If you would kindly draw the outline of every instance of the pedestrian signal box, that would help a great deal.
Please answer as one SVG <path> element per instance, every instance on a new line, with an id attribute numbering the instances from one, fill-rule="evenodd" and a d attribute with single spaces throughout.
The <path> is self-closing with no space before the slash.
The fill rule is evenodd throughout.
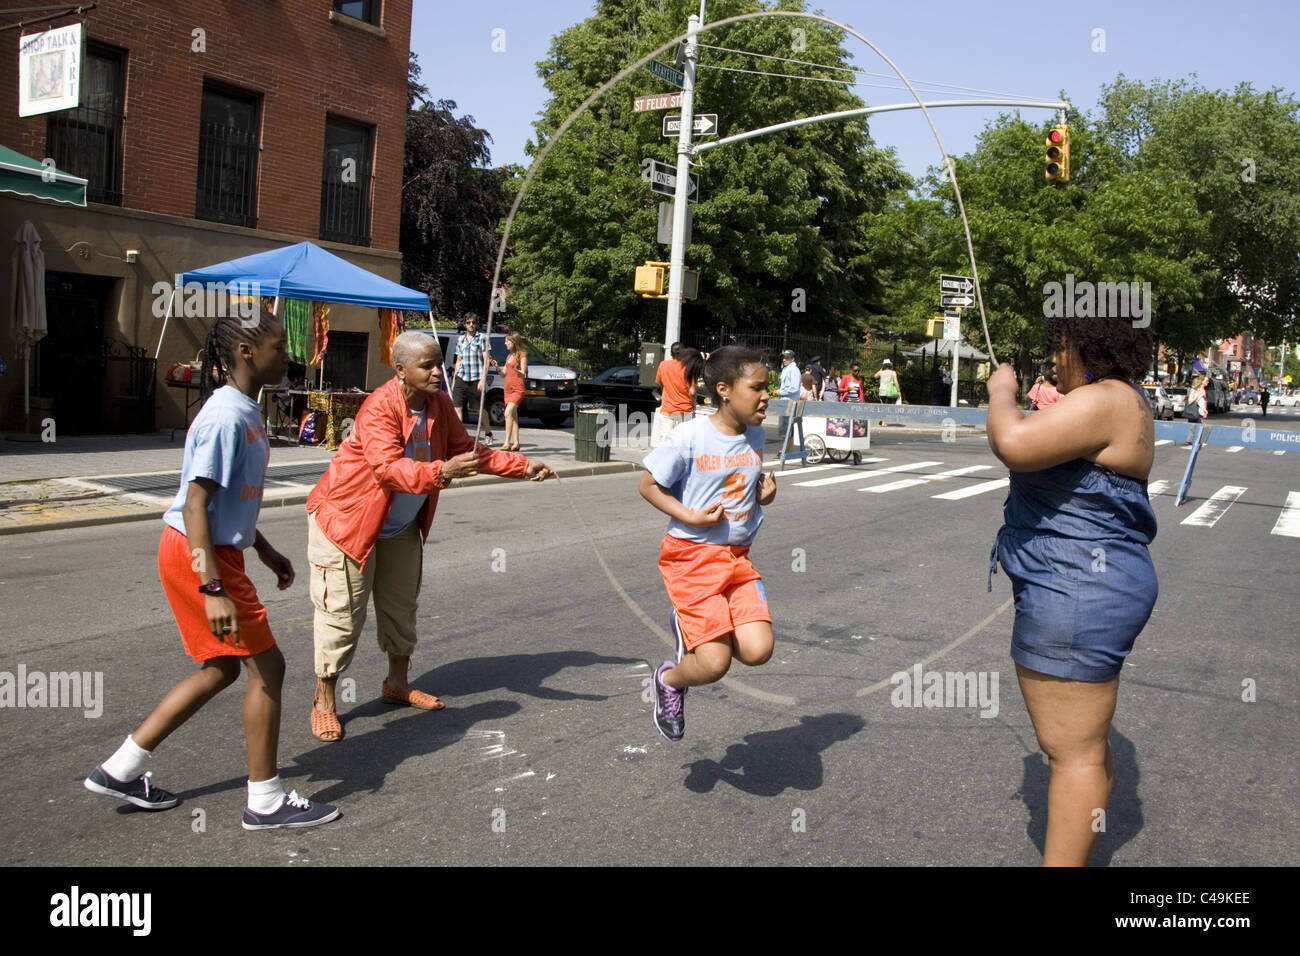
<path id="1" fill-rule="evenodd" d="M 670 264 L 666 262 L 647 262 L 643 265 L 635 268 L 634 290 L 646 298 L 667 298 L 668 274 Z M 698 270 L 683 269 L 683 299 L 692 300 L 698 298 L 699 276 Z"/>
<path id="2" fill-rule="evenodd" d="M 944 332 L 944 318 L 941 316 L 927 320 L 926 331 L 927 337 L 934 338 L 943 338 Z"/>
<path id="3" fill-rule="evenodd" d="M 1045 178 L 1050 181 L 1069 181 L 1069 151 L 1070 147 L 1068 126 L 1061 124 L 1053 128 L 1048 134 L 1046 141 L 1045 170 Z"/>

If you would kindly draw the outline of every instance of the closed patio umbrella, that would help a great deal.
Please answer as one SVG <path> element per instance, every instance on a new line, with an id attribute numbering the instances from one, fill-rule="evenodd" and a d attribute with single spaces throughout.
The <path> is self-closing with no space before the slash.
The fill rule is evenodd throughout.
<path id="1" fill-rule="evenodd" d="M 30 413 L 30 384 L 29 380 L 30 354 L 33 347 L 47 332 L 45 293 L 45 267 L 40 234 L 31 221 L 22 223 L 15 237 L 16 244 L 12 254 L 15 294 L 11 323 L 11 336 L 22 354 L 24 374 L 24 420 Z"/>

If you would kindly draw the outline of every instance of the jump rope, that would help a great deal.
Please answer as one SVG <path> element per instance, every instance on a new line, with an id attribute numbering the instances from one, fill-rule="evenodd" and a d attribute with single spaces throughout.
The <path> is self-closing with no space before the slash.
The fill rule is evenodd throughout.
<path id="1" fill-rule="evenodd" d="M 700 26 L 700 33 L 748 20 L 772 17 L 788 17 L 822 22 L 849 33 L 870 48 L 891 67 L 915 98 L 935 138 L 954 192 L 963 226 L 984 338 L 993 367 L 999 367 L 990 338 L 972 236 L 954 163 L 945 148 L 933 118 L 912 83 L 886 54 L 864 36 L 846 24 L 820 14 L 773 10 L 740 14 Z M 492 317 L 497 306 L 500 277 L 514 219 L 537 171 L 551 150 L 583 112 L 610 89 L 660 55 L 686 41 L 689 35 L 683 34 L 668 41 L 625 68 L 589 95 L 561 124 L 543 147 L 528 169 L 508 215 L 496 258 L 487 313 L 486 330 L 487 342 L 491 341 Z M 601 552 L 588 524 L 566 488 L 564 494 L 610 584 L 637 618 L 671 647 L 675 640 L 639 607 L 619 582 Z M 484 431 L 486 391 L 481 389 L 478 420 L 474 434 L 474 448 L 479 449 L 479 439 Z M 750 693 L 781 703 L 791 703 L 793 699 L 748 688 Z"/>

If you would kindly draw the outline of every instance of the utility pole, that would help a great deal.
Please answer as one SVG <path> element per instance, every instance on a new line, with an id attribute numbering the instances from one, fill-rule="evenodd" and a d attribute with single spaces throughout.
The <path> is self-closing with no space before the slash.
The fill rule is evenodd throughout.
<path id="1" fill-rule="evenodd" d="M 692 14 L 689 19 L 683 71 L 685 79 L 681 96 L 680 129 L 678 138 L 676 180 L 674 200 L 672 237 L 665 337 L 664 342 L 665 348 L 680 339 L 685 241 L 687 221 L 690 162 L 694 119 L 693 102 L 698 44 L 704 6 L 702 1 L 700 15 Z"/>

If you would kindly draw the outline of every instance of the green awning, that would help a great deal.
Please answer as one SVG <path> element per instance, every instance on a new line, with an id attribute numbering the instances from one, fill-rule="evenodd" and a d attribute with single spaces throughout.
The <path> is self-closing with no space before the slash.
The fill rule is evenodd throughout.
<path id="1" fill-rule="evenodd" d="M 87 180 L 43 165 L 39 162 L 4 146 L 0 146 L 0 190 L 24 196 L 49 199 L 84 207 L 86 203 Z"/>

